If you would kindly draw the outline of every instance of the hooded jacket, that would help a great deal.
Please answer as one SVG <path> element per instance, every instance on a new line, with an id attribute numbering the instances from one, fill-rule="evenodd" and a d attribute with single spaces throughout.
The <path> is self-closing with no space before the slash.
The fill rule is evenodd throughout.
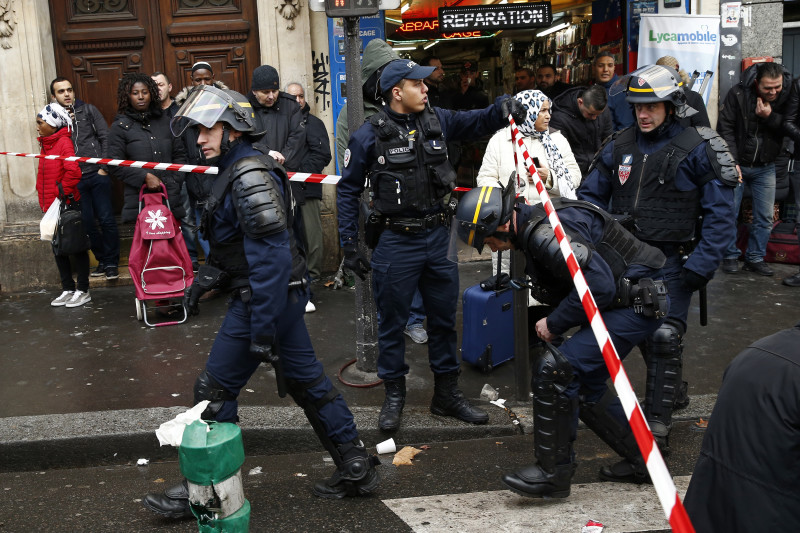
<path id="1" fill-rule="evenodd" d="M 772 112 L 765 120 L 755 114 L 757 96 L 756 83 L 757 65 L 753 65 L 744 72 L 741 81 L 728 91 L 721 108 L 717 128 L 718 133 L 726 140 L 730 151 L 737 163 L 743 166 L 760 166 L 774 162 L 780 153 L 784 137 L 788 132 L 784 127 L 784 119 L 796 113 L 796 107 L 791 110 L 791 76 L 787 69 L 783 66 L 783 88 L 775 101 L 771 103 Z"/>
<path id="2" fill-rule="evenodd" d="M 80 195 L 77 186 L 81 178 L 81 170 L 76 162 L 53 159 L 40 159 L 36 184 L 40 208 L 45 212 L 60 194 L 56 183 L 61 183 L 65 195 L 72 194 L 76 201 L 80 200 Z M 42 155 L 75 156 L 70 131 L 66 128 L 62 128 L 51 135 L 44 137 L 38 137 Z"/>
<path id="3" fill-rule="evenodd" d="M 387 43 L 380 39 L 373 39 L 367 45 L 362 56 L 362 83 L 366 83 L 369 78 L 379 69 L 391 61 L 400 58 Z M 342 108 L 337 120 L 335 133 L 336 139 L 337 161 L 340 173 L 344 167 L 344 155 L 349 142 L 349 128 L 347 118 L 347 103 Z M 365 96 L 363 103 L 363 117 L 365 122 L 382 108 L 381 104 L 373 99 L 369 99 Z"/>
<path id="4" fill-rule="evenodd" d="M 587 87 L 576 87 L 567 90 L 553 100 L 553 107 L 551 114 L 550 127 L 560 131 L 569 143 L 582 175 L 586 175 L 591 162 L 595 154 L 601 147 L 604 139 L 610 135 L 613 131 L 611 110 L 607 104 L 600 116 L 595 120 L 588 120 L 584 118 L 580 111 L 577 100 Z"/>

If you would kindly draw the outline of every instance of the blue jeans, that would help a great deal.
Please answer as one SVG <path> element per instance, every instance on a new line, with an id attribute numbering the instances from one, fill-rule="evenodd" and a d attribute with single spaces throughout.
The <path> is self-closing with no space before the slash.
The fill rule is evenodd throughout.
<path id="1" fill-rule="evenodd" d="M 82 174 L 81 179 L 78 184 L 80 194 L 82 217 L 90 239 L 92 252 L 99 263 L 108 266 L 117 266 L 119 262 L 120 247 L 118 230 L 111 199 L 111 182 L 109 176 L 101 176 L 95 171 Z M 99 223 L 100 231 L 95 221 L 95 217 Z"/>
<path id="2" fill-rule="evenodd" d="M 379 318 L 378 333 L 379 354 L 377 364 L 380 379 L 397 379 L 407 374 L 409 369 L 405 361 L 405 341 L 404 330 L 408 321 L 414 293 L 419 289 L 427 315 L 429 340 L 428 345 L 429 364 L 434 373 L 441 374 L 457 371 L 460 367 L 457 351 L 456 314 L 456 304 L 459 292 L 458 265 L 448 259 L 449 229 L 442 226 L 419 233 L 397 233 L 390 230 L 384 231 L 372 255 L 371 264 L 373 271 L 373 289 Z"/>
<path id="3" fill-rule="evenodd" d="M 767 244 L 773 225 L 774 206 L 776 182 L 776 173 L 774 164 L 769 164 L 762 167 L 741 167 L 742 174 L 744 183 L 740 184 L 734 189 L 735 214 L 739 212 L 742 200 L 744 184 L 749 184 L 752 195 L 753 221 L 750 232 L 745 257 L 746 261 L 752 263 L 763 262 Z M 725 254 L 725 258 L 739 258 L 740 252 L 736 246 L 736 234 L 734 234 Z"/>
<path id="4" fill-rule="evenodd" d="M 422 296 L 418 288 L 414 294 L 408 320 L 406 326 L 407 327 L 417 326 L 422 327 L 425 316 L 425 311 L 422 299 Z"/>

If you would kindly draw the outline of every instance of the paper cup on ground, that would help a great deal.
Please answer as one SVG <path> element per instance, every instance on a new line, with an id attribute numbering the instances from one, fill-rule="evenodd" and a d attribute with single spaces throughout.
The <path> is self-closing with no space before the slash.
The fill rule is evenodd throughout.
<path id="1" fill-rule="evenodd" d="M 376 449 L 377 453 L 380 454 L 394 453 L 396 450 L 396 445 L 392 437 L 388 440 L 381 442 L 377 444 Z"/>

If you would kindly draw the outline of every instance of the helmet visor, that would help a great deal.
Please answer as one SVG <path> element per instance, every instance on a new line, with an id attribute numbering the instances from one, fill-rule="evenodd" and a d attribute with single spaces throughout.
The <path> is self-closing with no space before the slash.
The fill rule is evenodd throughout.
<path id="1" fill-rule="evenodd" d="M 609 95 L 613 96 L 627 90 L 630 96 L 649 96 L 659 100 L 667 100 L 683 83 L 677 72 L 668 67 L 657 65 L 649 65 L 640 68 L 616 81 L 609 90 Z"/>
<path id="2" fill-rule="evenodd" d="M 482 232 L 478 224 L 466 221 L 461 221 L 454 215 L 451 220 L 450 231 L 450 237 L 447 258 L 454 263 L 459 263 L 468 262 L 480 259 L 481 252 L 483 248 L 483 235 L 485 235 L 485 227 Z"/>
<path id="3" fill-rule="evenodd" d="M 173 136 L 179 137 L 189 127 L 199 124 L 211 129 L 223 114 L 229 105 L 230 98 L 224 93 L 211 86 L 200 86 L 191 92 L 187 99 L 170 122 L 170 128 Z"/>

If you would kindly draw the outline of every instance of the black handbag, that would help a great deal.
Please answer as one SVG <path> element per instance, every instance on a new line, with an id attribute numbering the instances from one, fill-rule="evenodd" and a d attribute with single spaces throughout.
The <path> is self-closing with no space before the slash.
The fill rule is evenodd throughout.
<path id="1" fill-rule="evenodd" d="M 55 255 L 71 255 L 89 250 L 91 246 L 90 240 L 85 228 L 79 203 L 74 201 L 74 197 L 71 194 L 67 196 L 64 195 L 62 186 L 58 182 L 58 186 L 60 193 L 61 203 L 58 222 L 52 242 L 53 250 Z"/>

